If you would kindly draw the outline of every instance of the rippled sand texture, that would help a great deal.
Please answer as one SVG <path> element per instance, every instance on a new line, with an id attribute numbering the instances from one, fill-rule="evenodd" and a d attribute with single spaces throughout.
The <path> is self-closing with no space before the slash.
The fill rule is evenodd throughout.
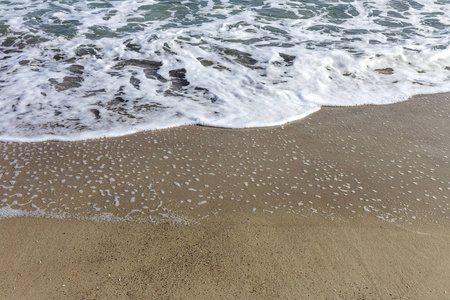
<path id="1" fill-rule="evenodd" d="M 155 222 L 166 221 L 188 223 L 234 212 L 261 212 L 269 214 L 295 214 L 300 217 L 339 220 L 358 217 L 374 216 L 390 222 L 448 222 L 450 203 L 450 167 L 449 163 L 450 133 L 448 129 L 450 108 L 448 93 L 435 96 L 419 96 L 408 102 L 381 107 L 329 108 L 303 120 L 280 127 L 256 129 L 234 130 L 200 127 L 186 127 L 142 133 L 118 138 L 77 142 L 0 143 L 2 157 L 0 186 L 2 215 L 38 215 L 87 219 L 130 220 Z"/>

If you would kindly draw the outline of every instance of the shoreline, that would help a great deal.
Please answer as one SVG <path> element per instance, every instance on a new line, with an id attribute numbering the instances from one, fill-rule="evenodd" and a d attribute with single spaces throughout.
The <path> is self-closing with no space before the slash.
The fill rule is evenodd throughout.
<path id="1" fill-rule="evenodd" d="M 270 128 L 226 129 L 192 126 L 137 133 L 120 137 L 84 141 L 24 143 L 0 142 L 3 159 L 0 165 L 0 214 L 7 214 L 7 207 L 21 211 L 45 211 L 43 217 L 16 217 L 0 219 L 0 238 L 5 242 L 0 245 L 0 298 L 40 299 L 145 298 L 170 299 L 264 299 L 356 299 L 441 299 L 449 297 L 450 222 L 450 133 L 448 129 L 450 114 L 450 93 L 414 96 L 410 101 L 381 106 L 326 108 L 301 120 Z M 77 216 L 85 220 L 51 218 L 51 214 Z M 88 221 L 89 218 L 106 220 L 124 219 L 116 222 Z"/>
<path id="2" fill-rule="evenodd" d="M 316 215 L 336 220 L 371 214 L 388 221 L 406 220 L 407 224 L 418 221 L 435 222 L 448 222 L 450 184 L 447 174 L 450 164 L 447 151 L 450 143 L 446 125 L 448 113 L 446 102 L 450 94 L 418 96 L 409 101 L 391 105 L 325 109 L 302 120 L 278 127 L 225 130 L 211 127 L 191 126 L 139 133 L 123 137 L 71 142 L 0 143 L 0 150 L 5 158 L 0 170 L 4 174 L 0 180 L 2 197 L 0 207 L 2 216 L 21 214 L 25 211 L 60 218 L 66 215 L 84 219 L 98 218 L 103 220 L 128 217 L 170 221 L 200 220 L 218 214 L 233 212 L 235 206 L 248 211 L 282 212 L 310 216 Z M 436 101 L 431 106 L 425 101 Z"/>
<path id="3" fill-rule="evenodd" d="M 200 127 L 210 128 L 218 130 L 238 130 L 267 129 L 288 126 L 297 122 L 301 122 L 303 119 L 308 118 L 324 109 L 332 109 L 370 107 L 388 106 L 410 101 L 417 97 L 439 96 L 450 94 L 450 92 L 434 92 L 436 93 L 415 94 L 411 96 L 403 98 L 395 102 L 380 104 L 364 104 L 352 106 L 338 106 L 326 105 L 320 106 L 316 111 L 294 118 L 272 125 L 248 127 L 226 127 L 214 126 L 203 124 L 192 124 L 178 125 L 160 128 L 145 128 L 145 126 L 139 126 L 131 131 L 126 133 L 118 133 L 115 135 L 108 135 L 80 138 L 67 139 L 61 136 L 53 137 L 50 135 L 45 135 L 45 138 L 40 140 L 31 140 L 27 137 L 16 139 L 5 139 L 0 136 L 0 143 L 24 143 L 67 142 L 86 142 L 95 140 L 99 140 L 119 138 L 124 138 L 130 136 L 142 134 L 149 132 L 155 132 L 167 130 L 171 130 L 179 128 Z"/>

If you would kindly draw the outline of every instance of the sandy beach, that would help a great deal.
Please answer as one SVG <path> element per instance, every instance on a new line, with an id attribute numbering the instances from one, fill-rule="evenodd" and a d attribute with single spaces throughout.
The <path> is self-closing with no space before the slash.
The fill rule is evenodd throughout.
<path id="1" fill-rule="evenodd" d="M 450 299 L 450 123 L 450 94 L 417 95 L 410 100 L 393 105 L 325 108 L 307 118 L 278 127 L 233 130 L 193 126 L 139 133 L 122 137 L 74 142 L 1 143 L 0 186 L 0 298 L 5 299 Z"/>

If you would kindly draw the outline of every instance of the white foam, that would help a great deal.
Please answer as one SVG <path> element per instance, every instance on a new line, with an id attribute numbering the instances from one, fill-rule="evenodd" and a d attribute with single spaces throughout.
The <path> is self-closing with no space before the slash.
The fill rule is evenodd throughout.
<path id="1" fill-rule="evenodd" d="M 242 3 L 230 5 L 227 1 L 195 1 L 169 2 L 173 9 L 169 16 L 158 1 L 136 0 L 109 2 L 109 8 L 82 1 L 55 4 L 50 11 L 47 1 L 26 0 L 21 3 L 0 4 L 0 23 L 7 27 L 6 33 L 0 36 L 0 45 L 13 37 L 17 45 L 0 47 L 0 140 L 23 141 L 52 140 L 74 140 L 123 135 L 139 131 L 193 124 L 232 128 L 253 127 L 278 125 L 307 116 L 325 105 L 344 106 L 371 104 L 386 104 L 404 100 L 415 94 L 445 92 L 450 91 L 450 38 L 449 23 L 450 7 L 431 0 L 417 2 L 365 1 L 346 3 L 323 1 L 305 3 L 267 0 L 261 6 Z M 172 70 L 184 70 L 189 85 L 176 86 Z M 48 40 L 29 45 L 18 51 L 18 42 L 27 40 L 27 34 Z M 77 21 L 66 33 L 55 34 L 58 25 Z M 162 64 L 149 73 L 144 61 L 154 61 Z M 74 64 L 83 67 L 81 75 L 68 69 Z M 68 83 L 65 77 L 72 77 L 74 87 L 65 89 Z M 123 28 L 136 25 L 136 30 Z M 332 14 L 341 14 L 341 18 L 334 18 Z"/>
<path id="2" fill-rule="evenodd" d="M 19 209 L 13 209 L 8 206 L 2 206 L 4 207 L 0 207 L 0 219 L 5 218 L 18 217 L 22 216 L 26 216 L 28 214 L 24 211 Z"/>

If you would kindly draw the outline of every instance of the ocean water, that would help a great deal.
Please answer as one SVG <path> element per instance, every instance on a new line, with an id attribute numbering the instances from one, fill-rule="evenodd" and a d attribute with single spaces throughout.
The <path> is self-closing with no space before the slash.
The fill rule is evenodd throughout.
<path id="1" fill-rule="evenodd" d="M 277 125 L 300 118 L 319 110 L 321 106 L 344 106 L 391 103 L 405 100 L 414 94 L 450 91 L 450 2 L 446 0 L 321 0 L 183 0 L 118 0 L 114 1 L 46 0 L 1 0 L 0 5 L 0 139 L 16 141 L 71 140 L 121 135 L 137 131 L 191 124 L 233 128 Z"/>

